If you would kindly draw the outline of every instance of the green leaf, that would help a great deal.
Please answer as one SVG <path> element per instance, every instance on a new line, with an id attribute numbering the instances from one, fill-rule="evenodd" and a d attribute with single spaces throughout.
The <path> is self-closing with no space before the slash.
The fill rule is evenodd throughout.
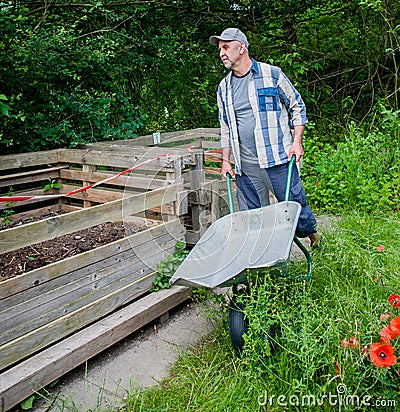
<path id="1" fill-rule="evenodd" d="M 31 395 L 30 397 L 26 399 L 22 402 L 21 403 L 21 408 L 24 410 L 29 410 L 33 408 L 33 404 L 35 399 L 35 395 Z"/>
<path id="2" fill-rule="evenodd" d="M 1 102 L 0 103 L 0 112 L 4 115 L 8 117 L 9 117 L 9 112 L 8 112 L 10 108 L 9 107 L 9 106 Z"/>

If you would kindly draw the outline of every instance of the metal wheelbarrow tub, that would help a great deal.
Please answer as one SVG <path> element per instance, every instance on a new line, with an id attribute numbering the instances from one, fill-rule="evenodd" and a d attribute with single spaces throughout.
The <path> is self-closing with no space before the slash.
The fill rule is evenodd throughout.
<path id="1" fill-rule="evenodd" d="M 192 287 L 203 287 L 212 288 L 226 285 L 236 276 L 247 269 L 265 268 L 287 263 L 289 256 L 301 208 L 297 202 L 285 201 L 256 209 L 234 212 L 222 217 L 211 225 L 182 263 L 171 279 L 169 283 Z"/>

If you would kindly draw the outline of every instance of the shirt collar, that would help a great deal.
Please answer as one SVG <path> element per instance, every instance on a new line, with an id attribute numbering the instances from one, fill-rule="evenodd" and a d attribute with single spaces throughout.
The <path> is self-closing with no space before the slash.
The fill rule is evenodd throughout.
<path id="1" fill-rule="evenodd" d="M 253 62 L 252 65 L 251 69 L 250 70 L 254 73 L 258 73 L 259 71 L 259 69 L 257 61 L 255 59 L 251 58 L 252 62 Z"/>

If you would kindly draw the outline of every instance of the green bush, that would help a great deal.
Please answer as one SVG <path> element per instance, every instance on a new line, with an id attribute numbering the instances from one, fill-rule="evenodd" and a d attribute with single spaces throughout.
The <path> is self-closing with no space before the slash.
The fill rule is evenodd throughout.
<path id="1" fill-rule="evenodd" d="M 302 171 L 304 185 L 309 203 L 318 211 L 331 214 L 340 214 L 347 211 L 360 210 L 369 212 L 380 211 L 398 210 L 400 198 L 400 149 L 397 142 L 400 136 L 400 123 L 399 112 L 393 112 L 381 108 L 381 118 L 379 127 L 371 131 L 366 131 L 353 125 L 344 140 L 335 145 L 319 143 L 319 137 L 307 134 L 304 143 L 306 154 Z"/>

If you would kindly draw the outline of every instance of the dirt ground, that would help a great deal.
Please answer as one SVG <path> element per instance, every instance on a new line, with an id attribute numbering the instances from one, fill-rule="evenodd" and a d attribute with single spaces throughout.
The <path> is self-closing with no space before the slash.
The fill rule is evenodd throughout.
<path id="1" fill-rule="evenodd" d="M 0 281 L 3 281 L 49 264 L 107 244 L 125 237 L 126 231 L 123 222 L 108 222 L 91 228 L 79 231 L 41 243 L 19 249 L 8 253 L 0 254 Z M 129 223 L 129 234 L 133 234 L 144 229 L 138 225 L 133 225 Z M 15 221 L 6 226 L 1 226 L 0 231 L 26 223 Z M 51 216 L 45 216 L 46 218 Z"/>

